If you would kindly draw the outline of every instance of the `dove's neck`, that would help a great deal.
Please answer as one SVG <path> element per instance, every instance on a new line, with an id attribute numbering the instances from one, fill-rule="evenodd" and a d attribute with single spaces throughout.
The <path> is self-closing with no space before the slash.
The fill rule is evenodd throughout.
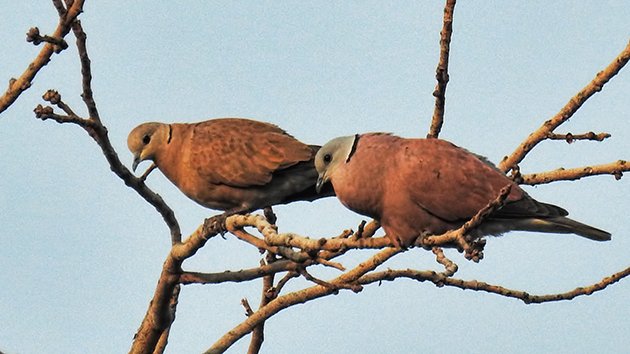
<path id="1" fill-rule="evenodd" d="M 170 181 L 179 186 L 181 181 L 184 176 L 180 176 L 179 171 L 183 171 L 186 169 L 179 167 L 183 164 L 187 163 L 188 157 L 182 155 L 182 151 L 187 151 L 183 145 L 186 139 L 184 131 L 186 131 L 181 124 L 169 124 L 167 130 L 169 135 L 164 137 L 161 148 L 156 155 L 155 161 L 157 165 L 162 172 Z"/>
<path id="2" fill-rule="evenodd" d="M 334 182 L 335 191 L 338 198 L 346 207 L 358 213 L 374 218 L 379 219 L 382 212 L 381 207 L 382 203 L 381 199 L 383 195 L 385 185 L 382 179 L 383 173 L 375 168 L 374 159 L 378 156 L 373 156 L 374 150 L 361 147 L 364 137 L 362 137 L 358 142 L 351 159 L 346 163 L 335 171 Z"/>

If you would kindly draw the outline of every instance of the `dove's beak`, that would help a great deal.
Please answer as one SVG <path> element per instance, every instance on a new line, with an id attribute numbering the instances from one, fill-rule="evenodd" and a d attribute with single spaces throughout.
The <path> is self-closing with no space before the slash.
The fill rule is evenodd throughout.
<path id="1" fill-rule="evenodd" d="M 316 192 L 319 194 L 320 193 L 323 186 L 326 182 L 325 177 L 321 175 L 320 175 L 317 180 L 315 188 L 316 188 Z"/>
<path id="2" fill-rule="evenodd" d="M 137 167 L 141 161 L 140 162 L 140 157 L 138 156 L 134 156 L 133 165 L 132 163 L 132 168 L 133 172 L 135 172 L 137 168 Z"/>

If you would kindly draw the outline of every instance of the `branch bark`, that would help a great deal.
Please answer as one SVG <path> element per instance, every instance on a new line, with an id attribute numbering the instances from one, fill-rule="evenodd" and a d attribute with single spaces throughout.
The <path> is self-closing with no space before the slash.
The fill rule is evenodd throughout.
<path id="1" fill-rule="evenodd" d="M 583 287 L 579 287 L 567 292 L 557 294 L 541 295 L 532 295 L 524 291 L 510 289 L 500 286 L 474 280 L 467 281 L 460 279 L 448 277 L 443 274 L 432 271 L 420 271 L 408 269 L 404 270 L 390 270 L 379 272 L 375 272 L 361 277 L 358 282 L 363 285 L 384 281 L 392 281 L 396 279 L 403 278 L 413 279 L 422 282 L 427 281 L 431 281 L 439 287 L 446 286 L 456 287 L 465 290 L 483 291 L 507 297 L 518 299 L 527 304 L 571 300 L 579 296 L 589 295 L 602 290 L 609 286 L 630 275 L 630 267 L 627 268 L 610 276 L 608 276 L 594 284 Z"/>
<path id="2" fill-rule="evenodd" d="M 581 134 L 574 134 L 570 133 L 562 134 L 549 133 L 546 139 L 553 140 L 563 140 L 570 144 L 578 140 L 585 140 L 598 141 L 600 142 L 606 139 L 611 137 L 611 134 L 607 133 L 602 133 L 596 134 L 592 132 Z"/>
<path id="3" fill-rule="evenodd" d="M 437 138 L 443 125 L 446 89 L 449 79 L 448 70 L 448 66 L 450 50 L 450 45 L 452 33 L 452 27 L 454 8 L 457 0 L 447 0 L 444 10 L 443 25 L 440 35 L 440 57 L 436 72 L 436 76 L 437 84 L 433 94 L 435 98 L 435 106 L 431 126 L 426 138 Z"/>
<path id="4" fill-rule="evenodd" d="M 622 52 L 603 70 L 598 73 L 593 80 L 589 83 L 573 97 L 569 101 L 555 116 L 545 122 L 524 141 L 519 146 L 511 155 L 504 157 L 498 167 L 504 172 L 514 169 L 537 144 L 548 138 L 550 134 L 560 125 L 565 122 L 594 94 L 602 90 L 603 86 L 623 68 L 630 59 L 630 41 Z"/>
<path id="5" fill-rule="evenodd" d="M 46 42 L 35 59 L 28 66 L 21 76 L 16 79 L 11 79 L 7 90 L 0 98 L 0 114 L 15 102 L 19 95 L 30 87 L 32 81 L 36 75 L 50 60 L 53 54 L 56 50 L 57 45 L 52 43 Z M 60 14 L 59 22 L 51 37 L 59 39 L 63 39 L 69 32 L 73 22 L 82 11 L 84 0 L 75 0 L 68 10 L 64 11 L 62 16 L 57 2 L 55 6 Z"/>
<path id="6" fill-rule="evenodd" d="M 274 282 L 274 273 L 263 276 L 263 281 L 259 308 L 266 306 L 271 301 L 276 298 L 278 294 L 276 292 L 272 291 Z M 264 329 L 265 321 L 261 321 L 253 330 L 249 348 L 248 349 L 248 354 L 255 354 L 259 353 L 264 341 Z M 275 255 L 267 252 L 266 260 L 266 264 L 272 264 L 277 261 Z M 275 222 L 275 216 L 274 214 L 273 222 Z M 266 217 L 267 221 L 271 218 Z"/>
<path id="7" fill-rule="evenodd" d="M 552 171 L 528 174 L 520 176 L 520 183 L 530 185 L 546 184 L 556 181 L 564 181 L 577 180 L 588 176 L 603 175 L 607 174 L 614 176 L 618 181 L 623 176 L 623 172 L 630 171 L 630 163 L 624 160 L 618 160 L 618 161 L 606 164 L 596 165 L 577 168 L 566 169 L 562 168 Z"/>
<path id="8" fill-rule="evenodd" d="M 201 226 L 182 243 L 174 245 L 166 259 L 153 297 L 143 320 L 134 338 L 130 353 L 137 354 L 145 354 L 154 353 L 160 342 L 166 340 L 170 326 L 174 320 L 175 308 L 179 291 L 180 277 L 182 273 L 181 266 L 184 260 L 192 256 L 206 243 L 208 239 L 220 233 L 224 226 L 219 221 L 225 219 L 220 217 L 213 217 L 205 220 Z"/>
<path id="9" fill-rule="evenodd" d="M 312 287 L 284 295 L 277 298 L 251 315 L 246 320 L 229 331 L 209 348 L 205 353 L 210 354 L 222 353 L 238 340 L 253 330 L 260 322 L 264 321 L 282 310 L 294 305 L 304 303 L 311 300 L 335 293 L 339 289 L 321 285 L 317 285 Z M 401 249 L 390 248 L 386 248 L 360 264 L 355 268 L 329 282 L 334 285 L 341 285 L 355 283 L 361 276 L 374 269 L 392 257 L 401 252 Z"/>

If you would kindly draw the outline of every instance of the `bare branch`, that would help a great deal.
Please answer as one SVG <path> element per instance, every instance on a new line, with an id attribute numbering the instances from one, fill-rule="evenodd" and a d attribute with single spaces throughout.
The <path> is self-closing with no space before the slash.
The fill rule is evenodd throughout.
<path id="1" fill-rule="evenodd" d="M 630 163 L 624 160 L 618 160 L 618 161 L 606 164 L 597 165 L 577 168 L 566 169 L 562 168 L 552 171 L 521 175 L 520 179 L 520 183 L 530 185 L 534 185 L 550 183 L 556 181 L 578 180 L 584 177 L 607 174 L 612 175 L 618 180 L 623 176 L 623 172 L 630 171 Z"/>
<path id="2" fill-rule="evenodd" d="M 289 271 L 276 285 L 276 286 L 269 290 L 273 293 L 273 298 L 276 298 L 278 295 L 282 290 L 287 283 L 292 279 L 299 277 L 300 274 L 296 271 Z"/>
<path id="3" fill-rule="evenodd" d="M 107 128 L 98 121 L 93 119 L 85 119 L 77 116 L 61 115 L 55 114 L 52 107 L 46 107 L 39 105 L 34 110 L 36 117 L 43 120 L 52 119 L 59 123 L 70 123 L 79 125 L 89 134 L 100 147 L 109 164 L 111 170 L 124 181 L 125 184 L 135 190 L 161 214 L 171 233 L 171 239 L 173 244 L 181 242 L 181 234 L 179 226 L 172 210 L 166 204 L 160 196 L 152 191 L 145 185 L 143 180 L 134 176 L 122 163 L 110 142 L 108 136 Z M 70 108 L 62 102 L 60 96 L 58 97 L 59 104 L 63 105 L 68 112 L 73 112 Z"/>
<path id="4" fill-rule="evenodd" d="M 165 340 L 166 333 L 174 320 L 174 314 L 175 308 L 170 306 L 175 303 L 179 291 L 180 275 L 182 274 L 181 265 L 184 259 L 191 257 L 200 248 L 205 244 L 208 239 L 220 233 L 224 226 L 219 221 L 226 219 L 218 216 L 206 219 L 202 225 L 182 243 L 173 245 L 171 251 L 166 259 L 153 297 L 143 320 L 135 336 L 130 352 L 134 354 L 140 353 L 145 354 L 153 353 L 159 342 Z"/>
<path id="5" fill-rule="evenodd" d="M 166 329 L 162 331 L 155 348 L 152 354 L 160 354 L 164 353 L 167 345 L 170 332 L 170 324 Z M 178 284 L 173 290 L 170 300 L 169 304 L 170 320 L 171 324 L 175 319 L 175 314 L 178 303 L 178 299 L 180 292 L 181 288 Z"/>
<path id="6" fill-rule="evenodd" d="M 263 279 L 262 291 L 259 309 L 267 305 L 269 302 L 277 297 L 278 293 L 272 290 L 274 282 L 274 274 L 268 274 Z M 249 348 L 248 349 L 248 354 L 255 354 L 259 353 L 264 341 L 264 321 L 262 321 L 253 330 Z M 274 254 L 268 253 L 265 258 L 266 262 L 261 261 L 261 266 L 268 264 L 273 264 L 278 261 Z M 272 220 L 274 224 L 276 220 L 275 215 L 271 209 L 271 206 L 265 212 L 267 220 Z"/>
<path id="7" fill-rule="evenodd" d="M 276 262 L 254 268 L 245 269 L 237 271 L 227 271 L 215 273 L 183 272 L 180 277 L 180 283 L 184 285 L 193 284 L 215 284 L 227 282 L 242 282 L 257 279 L 272 274 L 289 271 L 293 271 L 297 270 L 299 264 L 288 260 L 278 260 Z M 314 263 L 313 261 L 307 261 L 304 263 L 299 265 L 300 266 L 307 266 Z"/>
<path id="8" fill-rule="evenodd" d="M 502 188 L 497 198 L 491 201 L 472 218 L 456 230 L 449 231 L 441 235 L 434 235 L 428 236 L 418 242 L 424 247 L 431 247 L 443 245 L 454 244 L 460 249 L 464 251 L 466 258 L 478 262 L 483 256 L 482 252 L 484 243 L 472 243 L 464 237 L 472 230 L 478 226 L 490 215 L 501 207 L 511 190 L 511 184 Z"/>
<path id="9" fill-rule="evenodd" d="M 44 42 L 48 43 L 53 45 L 54 51 L 55 53 L 59 53 L 64 50 L 68 48 L 67 42 L 62 38 L 57 37 L 53 37 L 46 35 L 42 36 L 39 31 L 39 27 L 34 27 L 29 29 L 27 33 L 26 41 L 35 45 L 38 45 Z"/>
<path id="10" fill-rule="evenodd" d="M 91 86 L 92 75 L 91 74 L 91 62 L 87 52 L 86 42 L 87 36 L 82 27 L 81 22 L 78 20 L 73 22 L 72 27 L 73 32 L 77 40 L 76 41 L 78 51 L 81 65 L 82 85 L 83 92 L 81 96 L 88 110 L 89 118 L 100 122 L 100 118 L 98 112 L 95 101 L 94 102 Z"/>
<path id="11" fill-rule="evenodd" d="M 440 33 L 440 57 L 436 72 L 437 85 L 433 93 L 435 100 L 435 106 L 431 126 L 426 138 L 437 138 L 442 127 L 444 116 L 445 98 L 446 88 L 449 80 L 448 67 L 453 16 L 456 0 L 447 0 L 444 10 L 443 27 Z"/>
<path id="12" fill-rule="evenodd" d="M 63 4 L 61 0 L 52 0 L 53 4 L 58 12 L 58 13 L 60 17 L 64 17 L 66 13 L 66 8 Z"/>
<path id="13" fill-rule="evenodd" d="M 305 250 L 306 252 L 320 250 L 324 250 L 334 252 L 349 248 L 358 249 L 380 249 L 384 247 L 393 247 L 390 239 L 386 237 L 349 239 L 341 239 L 327 238 L 313 239 L 295 234 L 291 233 L 286 233 L 282 234 L 271 234 L 265 237 L 265 241 L 271 245 L 283 245 L 289 247 L 296 247 Z"/>
<path id="14" fill-rule="evenodd" d="M 8 89 L 0 98 L 0 113 L 6 110 L 19 96 L 19 95 L 30 87 L 32 81 L 41 68 L 43 68 L 50 60 L 52 55 L 58 47 L 56 44 L 46 43 L 42 48 L 40 52 L 33 62 L 29 64 L 23 74 L 18 79 L 11 79 Z M 50 37 L 57 39 L 63 39 L 69 33 L 71 24 L 82 11 L 84 0 L 75 0 L 71 7 L 65 12 L 64 16 L 60 16 L 60 19 L 56 29 Z M 58 4 L 54 2 L 59 12 Z"/>
<path id="15" fill-rule="evenodd" d="M 358 281 L 360 284 L 365 285 L 376 282 L 387 281 L 391 281 L 401 278 L 405 278 L 414 279 L 421 282 L 426 281 L 430 281 L 439 286 L 451 286 L 466 290 L 483 291 L 521 300 L 526 304 L 570 300 L 578 296 L 589 295 L 595 292 L 600 291 L 609 286 L 630 275 L 630 267 L 610 276 L 603 278 L 600 282 L 584 287 L 579 287 L 575 289 L 564 293 L 545 295 L 532 295 L 523 291 L 510 289 L 499 286 L 473 280 L 467 281 L 449 277 L 433 271 L 420 271 L 408 269 L 404 270 L 390 270 L 379 272 L 374 272 L 361 277 Z"/>
<path id="16" fill-rule="evenodd" d="M 558 126 L 565 122 L 593 95 L 597 92 L 601 91 L 604 85 L 622 69 L 630 59 L 630 41 L 622 52 L 603 70 L 596 75 L 595 78 L 573 97 L 568 102 L 555 116 L 548 120 L 524 141 L 519 146 L 510 156 L 506 156 L 499 165 L 499 169 L 505 172 L 516 167 L 536 145 L 547 138 Z"/>
<path id="17" fill-rule="evenodd" d="M 298 263 L 311 259 L 322 265 L 330 266 L 343 270 L 343 265 L 327 261 L 335 256 L 337 252 L 344 252 L 348 249 L 355 248 L 379 248 L 391 246 L 391 241 L 387 237 L 372 238 L 367 236 L 376 231 L 375 224 L 371 222 L 365 238 L 321 238 L 317 240 L 291 233 L 278 234 L 275 226 L 269 223 L 264 216 L 256 214 L 232 215 L 226 219 L 226 229 L 243 241 L 247 242 L 259 248 L 284 257 Z M 242 228 L 247 226 L 255 227 L 263 235 L 264 240 L 247 233 Z M 293 247 L 300 248 L 302 252 L 292 251 Z M 320 251 L 332 252 L 318 255 Z"/>
<path id="18" fill-rule="evenodd" d="M 432 251 L 436 256 L 436 261 L 441 264 L 445 267 L 445 271 L 442 274 L 449 277 L 453 275 L 457 272 L 458 268 L 457 264 L 456 264 L 449 259 L 445 256 L 443 250 L 439 247 L 434 247 L 433 246 Z"/>
<path id="19" fill-rule="evenodd" d="M 242 298 L 244 299 L 241 299 L 241 303 L 245 310 L 246 316 L 248 316 L 252 315 L 254 311 L 252 310 L 251 306 L 246 298 Z"/>
<path id="20" fill-rule="evenodd" d="M 100 147 L 109 164 L 112 171 L 124 181 L 126 185 L 134 189 L 161 214 L 170 231 L 172 245 L 181 242 L 181 234 L 179 226 L 173 212 L 160 197 L 146 186 L 142 178 L 136 178 L 120 161 L 108 137 L 107 128 L 101 123 L 91 89 L 91 67 L 86 45 L 86 35 L 81 26 L 80 21 L 73 21 L 72 27 L 77 40 L 77 45 L 80 58 L 83 90 L 82 97 L 90 115 L 88 119 L 78 117 L 61 99 L 61 95 L 57 91 L 48 90 L 43 98 L 61 108 L 68 116 L 55 115 L 51 107 L 38 106 L 35 110 L 36 117 L 44 120 L 50 117 L 59 123 L 74 123 L 84 128 Z M 71 9 L 84 2 L 76 0 L 72 5 Z"/>
<path id="21" fill-rule="evenodd" d="M 59 123 L 72 123 L 80 126 L 87 130 L 88 129 L 94 129 L 99 127 L 93 121 L 87 120 L 75 115 L 63 115 L 55 114 L 53 108 L 49 106 L 38 105 L 34 110 L 36 118 L 43 120 L 51 119 Z"/>
<path id="22" fill-rule="evenodd" d="M 562 134 L 548 133 L 547 139 L 552 140 L 563 140 L 570 144 L 577 140 L 581 140 L 602 141 L 606 139 L 611 137 L 611 134 L 607 133 L 602 133 L 596 134 L 592 132 L 581 134 L 574 134 L 570 133 Z"/>
<path id="23" fill-rule="evenodd" d="M 303 276 L 307 280 L 319 285 L 332 289 L 334 294 L 338 293 L 338 290 L 343 289 L 347 289 L 351 290 L 356 293 L 362 291 L 362 286 L 352 283 L 348 283 L 334 284 L 315 277 L 310 274 L 306 269 L 302 267 L 298 270 L 299 274 Z"/>
<path id="24" fill-rule="evenodd" d="M 256 325 L 274 315 L 282 310 L 294 305 L 302 303 L 334 293 L 338 289 L 320 285 L 311 287 L 281 296 L 272 301 L 266 306 L 260 309 L 250 316 L 243 322 L 228 332 L 216 342 L 205 354 L 222 353 L 234 343 L 248 333 L 250 333 Z M 374 269 L 403 250 L 392 248 L 386 248 L 360 264 L 355 268 L 341 275 L 329 282 L 334 285 L 348 285 L 356 282 L 361 276 Z"/>

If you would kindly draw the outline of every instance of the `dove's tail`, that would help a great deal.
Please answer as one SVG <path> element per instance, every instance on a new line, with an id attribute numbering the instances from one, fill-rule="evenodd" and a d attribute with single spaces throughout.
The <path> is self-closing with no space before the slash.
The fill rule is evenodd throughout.
<path id="1" fill-rule="evenodd" d="M 526 231 L 532 231 L 552 233 L 571 233 L 596 241 L 607 241 L 611 239 L 611 234 L 608 232 L 576 221 L 566 217 L 553 217 L 551 218 L 536 218 L 528 219 L 528 222 L 520 224 L 518 229 Z"/>

